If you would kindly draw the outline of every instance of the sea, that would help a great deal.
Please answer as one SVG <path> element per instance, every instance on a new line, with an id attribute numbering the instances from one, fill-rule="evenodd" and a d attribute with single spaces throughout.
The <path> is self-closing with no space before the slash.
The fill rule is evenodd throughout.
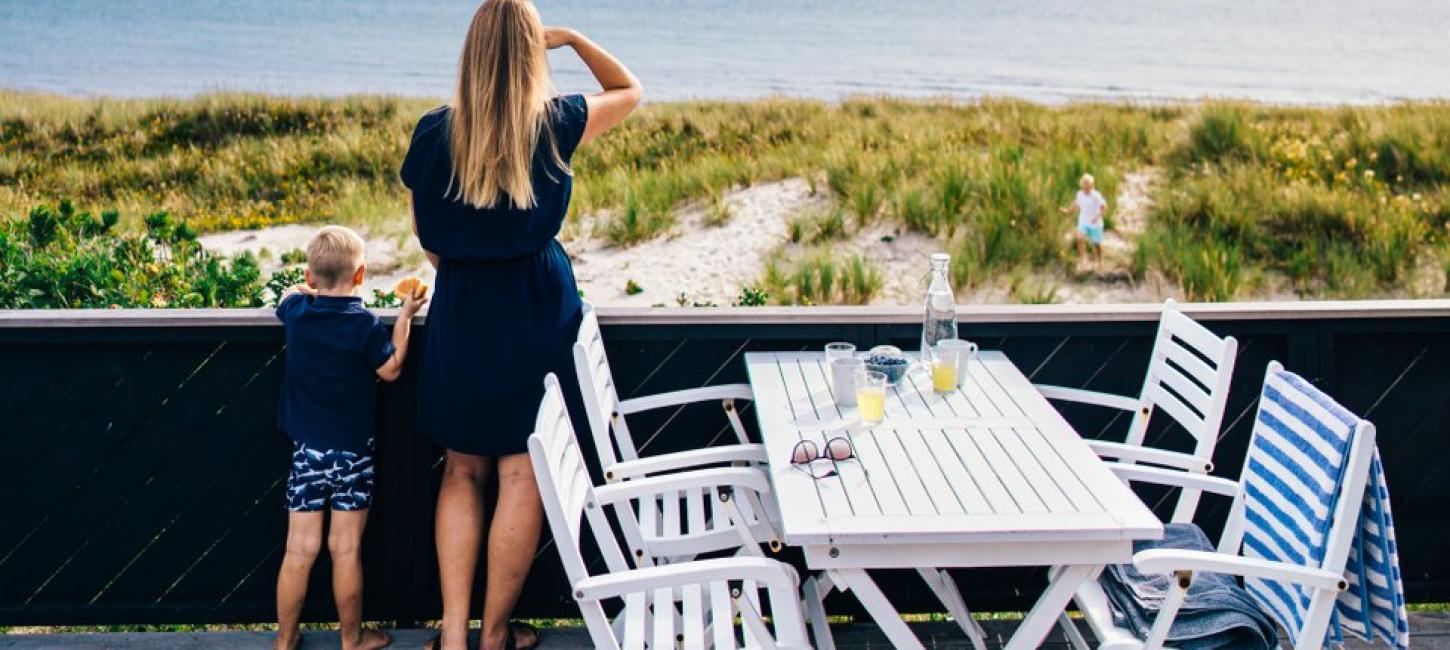
<path id="1" fill-rule="evenodd" d="M 807 0 L 536 0 L 545 22 L 578 28 L 621 59 L 641 78 L 650 101 L 783 95 L 831 100 L 860 95 L 971 98 L 1006 95 L 1045 102 L 1104 99 L 1152 102 L 1222 97 L 1294 104 L 1359 104 L 1450 97 L 1450 3 L 1440 0 Z M 461 42 L 477 0 L 0 0 L 0 87 L 85 96 L 186 96 L 225 90 L 309 96 L 366 93 L 443 97 L 451 93 Z M 587 70 L 569 51 L 556 51 L 550 56 L 559 91 L 586 91 L 593 86 Z"/>

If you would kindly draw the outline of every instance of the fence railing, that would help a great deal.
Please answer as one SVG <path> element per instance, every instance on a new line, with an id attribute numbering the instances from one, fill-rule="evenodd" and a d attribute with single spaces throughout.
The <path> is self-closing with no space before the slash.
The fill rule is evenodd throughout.
<path id="1" fill-rule="evenodd" d="M 0 571 L 0 625 L 243 622 L 272 620 L 273 583 L 282 552 L 288 443 L 275 429 L 275 401 L 284 354 L 280 328 L 266 311 L 117 311 L 0 312 Z M 1236 477 L 1242 459 L 1261 375 L 1271 358 L 1312 379 L 1377 424 L 1395 508 L 1404 573 L 1412 602 L 1450 601 L 1450 346 L 1450 301 L 1388 301 L 1195 305 L 1184 310 L 1242 343 L 1215 473 Z M 913 346 L 920 330 L 917 310 L 868 308 L 601 310 L 611 361 L 624 396 L 745 380 L 741 357 L 746 351 L 811 349 L 833 340 Z M 376 500 L 365 541 L 366 616 L 407 625 L 439 616 L 432 520 L 442 452 L 413 430 L 413 375 L 381 387 Z M 1157 317 L 1155 305 L 974 307 L 962 310 L 963 335 L 1004 352 L 1036 381 L 1134 394 L 1140 386 Z M 718 408 L 697 406 L 639 416 L 631 426 L 650 452 L 692 448 L 723 439 L 727 425 Z M 1023 608 L 1045 581 L 1039 569 L 968 572 L 957 576 L 971 606 L 985 611 Z M 576 617 L 553 547 L 544 544 L 518 609 L 523 617 Z M 1087 406 L 1063 409 L 1084 436 L 1120 436 L 1127 420 Z M 932 611 L 912 575 L 884 575 L 883 586 L 904 611 Z M 308 616 L 332 617 L 325 560 L 313 583 Z M 1188 444 L 1186 436 L 1156 421 L 1149 438 L 1169 446 Z M 1213 529 L 1226 513 L 1226 504 L 1205 500 L 1201 519 Z M 1162 504 L 1165 494 L 1143 492 L 1150 504 Z M 850 613 L 849 598 L 829 604 Z"/>

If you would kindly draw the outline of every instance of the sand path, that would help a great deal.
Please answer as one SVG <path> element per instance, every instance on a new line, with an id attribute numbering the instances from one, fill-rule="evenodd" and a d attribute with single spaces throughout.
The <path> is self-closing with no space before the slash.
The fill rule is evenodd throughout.
<path id="1" fill-rule="evenodd" d="M 742 287 L 755 283 L 761 276 L 766 256 L 778 249 L 788 257 L 806 252 L 808 246 L 788 242 L 788 223 L 793 215 L 826 209 L 830 200 L 803 179 L 788 179 L 731 190 L 722 198 L 731 216 L 720 225 L 708 224 L 706 204 L 687 206 L 678 213 L 676 225 L 660 237 L 629 247 L 617 247 L 592 234 L 592 215 L 567 228 L 562 240 L 572 259 L 578 283 L 586 298 L 601 305 L 652 306 L 701 303 L 729 305 L 739 297 Z M 1118 302 L 1157 301 L 1176 294 L 1178 287 L 1157 277 L 1135 282 L 1130 271 L 1138 239 L 1146 228 L 1152 190 L 1161 180 L 1161 173 L 1152 168 L 1126 173 L 1113 207 L 1114 228 L 1105 234 L 1103 268 L 1080 267 L 1070 272 L 1047 270 L 998 279 L 970 291 L 958 288 L 958 299 L 964 303 L 994 303 L 1049 299 L 1058 302 Z M 839 240 L 824 244 L 839 255 L 860 254 L 876 264 L 885 282 L 873 304 L 916 304 L 923 296 L 930 254 L 948 249 L 947 242 L 879 220 Z M 285 225 L 257 230 L 214 233 L 200 238 L 204 247 L 226 256 L 248 250 L 259 255 L 264 276 L 282 267 L 281 254 L 305 247 L 315 225 Z M 401 277 L 414 274 L 430 282 L 434 274 L 412 237 L 372 236 L 366 231 L 369 271 L 365 296 L 374 288 L 388 290 Z"/>

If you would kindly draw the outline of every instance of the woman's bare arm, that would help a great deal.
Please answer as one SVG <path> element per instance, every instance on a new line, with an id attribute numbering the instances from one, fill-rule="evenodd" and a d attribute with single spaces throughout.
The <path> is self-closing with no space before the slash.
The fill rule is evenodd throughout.
<path id="1" fill-rule="evenodd" d="M 546 32 L 546 43 L 551 49 L 566 45 L 571 46 L 600 83 L 602 91 L 586 96 L 589 114 L 588 119 L 580 144 L 586 143 L 617 125 L 637 107 L 643 96 L 642 86 L 632 72 L 608 52 L 577 31 L 567 28 L 547 27 Z"/>

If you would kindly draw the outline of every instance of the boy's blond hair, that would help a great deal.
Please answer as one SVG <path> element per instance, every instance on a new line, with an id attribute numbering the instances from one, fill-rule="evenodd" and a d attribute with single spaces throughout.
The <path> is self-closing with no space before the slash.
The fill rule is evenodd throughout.
<path id="1" fill-rule="evenodd" d="M 1095 179 L 1093 175 L 1089 173 L 1084 173 L 1080 179 L 1079 183 L 1086 183 L 1091 185 L 1095 185 Z"/>
<path id="2" fill-rule="evenodd" d="M 352 280 L 354 274 L 363 263 L 366 243 L 358 233 L 346 227 L 331 225 L 319 229 L 309 242 L 306 250 L 308 268 L 317 284 L 324 288 L 332 289 L 347 286 Z"/>

